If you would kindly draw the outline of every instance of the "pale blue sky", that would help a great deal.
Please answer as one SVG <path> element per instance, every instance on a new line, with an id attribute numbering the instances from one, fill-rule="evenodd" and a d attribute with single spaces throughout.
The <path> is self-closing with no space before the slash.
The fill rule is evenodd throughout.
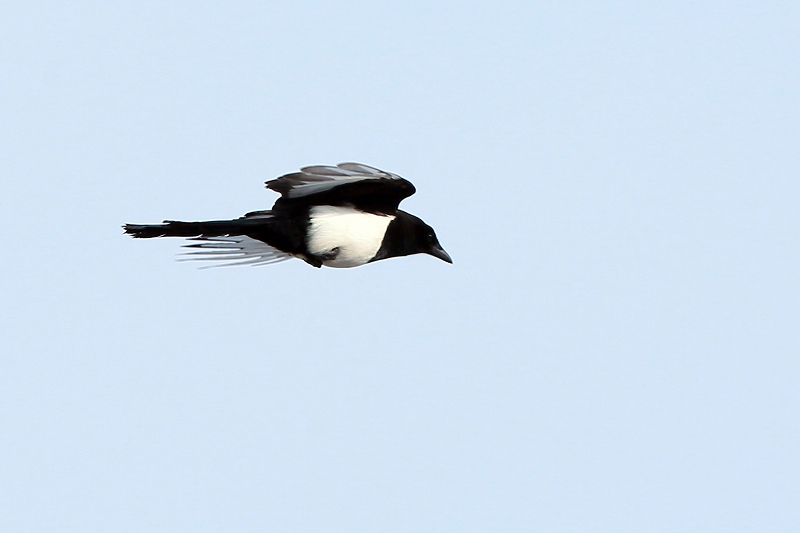
<path id="1" fill-rule="evenodd" d="M 0 531 L 475 531 L 786 531 L 800 529 L 800 178 L 800 9 L 796 2 L 318 2 L 5 2 L 0 9 L 0 220 L 4 237 L 0 361 Z M 419 192 L 402 205 L 434 226 L 454 265 L 421 255 L 348 270 L 316 270 L 297 260 L 267 267 L 205 270 L 174 261 L 180 240 L 135 241 L 122 235 L 121 223 L 232 217 L 271 206 L 275 197 L 262 182 L 302 166 L 353 160 L 396 172 L 413 181 Z"/>

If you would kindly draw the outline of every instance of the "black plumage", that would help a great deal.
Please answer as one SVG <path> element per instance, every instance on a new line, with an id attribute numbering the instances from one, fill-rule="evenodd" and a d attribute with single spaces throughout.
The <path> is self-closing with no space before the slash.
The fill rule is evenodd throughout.
<path id="1" fill-rule="evenodd" d="M 136 238 L 185 237 L 192 239 L 190 259 L 225 260 L 232 264 L 267 264 L 297 256 L 313 266 L 352 267 L 387 258 L 425 252 L 448 262 L 453 262 L 440 245 L 433 229 L 417 217 L 398 209 L 399 202 L 416 192 L 414 186 L 400 176 L 358 163 L 343 163 L 336 166 L 312 166 L 267 182 L 267 188 L 281 194 L 271 210 L 250 212 L 238 219 L 189 222 L 168 220 L 161 224 L 125 224 L 125 232 Z"/>

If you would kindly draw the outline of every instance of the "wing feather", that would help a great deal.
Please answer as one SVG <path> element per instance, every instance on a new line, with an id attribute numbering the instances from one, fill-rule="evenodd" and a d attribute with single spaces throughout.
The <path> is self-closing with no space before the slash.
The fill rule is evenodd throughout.
<path id="1" fill-rule="evenodd" d="M 291 173 L 267 182 L 267 188 L 282 194 L 278 204 L 331 205 L 341 205 L 352 206 L 369 211 L 392 214 L 403 199 L 414 194 L 415 188 L 411 183 L 398 175 L 363 164 L 350 162 L 331 166 L 321 165 L 304 167 L 299 172 Z"/>
<path id="2" fill-rule="evenodd" d="M 200 268 L 209 268 L 227 266 L 251 265 L 253 266 L 270 264 L 292 259 L 292 255 L 276 249 L 259 240 L 244 236 L 231 236 L 229 237 L 199 237 L 186 239 L 190 241 L 199 241 L 192 244 L 187 244 L 182 247 L 194 249 L 194 251 L 184 252 L 180 261 L 207 261 L 222 262 L 219 264 L 209 264 Z"/>

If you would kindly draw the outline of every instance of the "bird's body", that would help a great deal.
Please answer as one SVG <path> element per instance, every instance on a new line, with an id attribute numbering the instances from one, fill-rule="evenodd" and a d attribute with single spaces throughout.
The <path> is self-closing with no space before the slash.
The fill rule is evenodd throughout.
<path id="1" fill-rule="evenodd" d="M 314 206 L 310 211 L 310 222 L 307 233 L 307 247 L 310 254 L 319 257 L 330 257 L 322 261 L 324 266 L 342 268 L 359 266 L 371 261 L 380 248 L 387 227 L 396 217 L 392 215 L 374 214 L 360 211 L 351 207 L 335 206 Z"/>
<path id="2" fill-rule="evenodd" d="M 267 182 L 267 188 L 282 194 L 271 210 L 250 212 L 239 219 L 196 222 L 170 221 L 153 225 L 125 224 L 125 232 L 137 238 L 172 236 L 189 238 L 195 242 L 188 245 L 190 259 L 227 261 L 231 264 L 267 264 L 297 257 L 316 267 L 349 268 L 388 258 L 425 252 L 448 262 L 453 262 L 439 244 L 432 228 L 415 216 L 398 209 L 400 201 L 416 192 L 414 186 L 400 176 L 358 163 L 343 163 L 336 166 L 312 166 Z"/>

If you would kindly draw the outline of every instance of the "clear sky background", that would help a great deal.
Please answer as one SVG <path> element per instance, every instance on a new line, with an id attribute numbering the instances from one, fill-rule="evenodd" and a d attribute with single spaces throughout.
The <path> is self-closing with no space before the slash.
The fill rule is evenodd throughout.
<path id="1" fill-rule="evenodd" d="M 788 531 L 800 528 L 800 5 L 791 1 L 593 2 L 337 2 L 280 0 L 265 2 L 5 2 L 0 9 L 0 231 L 3 235 L 0 322 L 0 531 L 458 531 Z M 433 225 L 455 265 L 422 255 L 348 270 L 315 269 L 297 260 L 271 266 L 204 270 L 174 260 L 181 240 L 135 241 L 122 235 L 122 223 L 228 218 L 271 206 L 276 196 L 262 182 L 305 165 L 359 161 L 401 174 L 419 189 L 403 206 Z"/>

